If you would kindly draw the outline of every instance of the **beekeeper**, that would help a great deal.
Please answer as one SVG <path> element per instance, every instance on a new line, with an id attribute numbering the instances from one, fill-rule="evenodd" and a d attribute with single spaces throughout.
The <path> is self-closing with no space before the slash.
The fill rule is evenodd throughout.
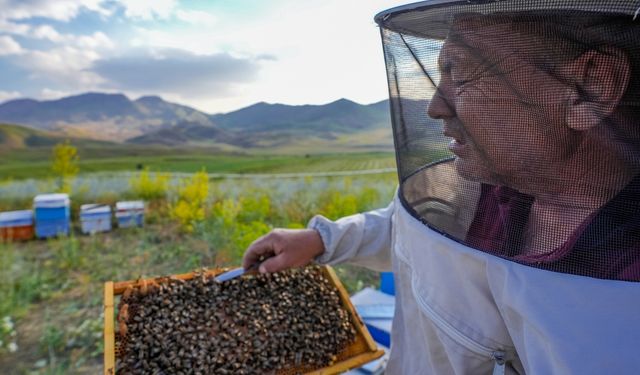
<path id="1" fill-rule="evenodd" d="M 252 265 L 260 255 L 275 254 L 260 266 L 262 272 L 272 272 L 312 262 L 328 264 L 353 263 L 381 271 L 393 270 L 397 292 L 388 374 L 483 374 L 487 373 L 550 374 L 631 374 L 640 372 L 640 22 L 638 1 L 557 1 L 453 1 L 433 0 L 391 9 L 376 16 L 382 35 L 389 87 L 392 121 L 400 183 L 395 200 L 386 208 L 331 221 L 321 216 L 314 217 L 306 230 L 276 230 L 257 240 L 246 250 L 244 266 Z"/>

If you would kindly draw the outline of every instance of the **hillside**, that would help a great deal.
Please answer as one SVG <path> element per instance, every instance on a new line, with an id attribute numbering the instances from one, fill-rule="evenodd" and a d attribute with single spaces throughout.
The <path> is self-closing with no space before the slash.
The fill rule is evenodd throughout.
<path id="1" fill-rule="evenodd" d="M 297 132 L 327 133 L 331 132 L 350 133 L 360 130 L 388 126 L 389 122 L 389 115 L 388 100 L 380 103 L 387 103 L 382 106 L 377 103 L 369 105 L 362 105 L 346 99 L 341 99 L 325 105 L 306 105 L 296 106 L 280 104 L 270 104 L 262 102 L 230 113 L 211 116 L 211 120 L 222 128 L 237 131 L 262 131 L 285 130 Z"/>
<path id="2" fill-rule="evenodd" d="M 88 138 L 120 141 L 162 128 L 172 126 L 184 121 L 196 122 L 204 125 L 211 124 L 208 115 L 189 107 L 167 102 L 157 96 L 148 96 L 132 101 L 122 94 L 87 93 L 49 101 L 38 101 L 30 99 L 21 99 L 9 101 L 0 105 L 0 122 L 5 122 L 25 125 L 35 128 L 55 131 L 71 136 L 75 135 L 84 138 Z"/>
<path id="3" fill-rule="evenodd" d="M 50 147 L 58 143 L 63 141 L 68 138 L 62 135 L 46 131 L 38 130 L 16 125 L 0 123 L 0 153 L 36 147 Z M 76 144 L 80 144 L 84 146 L 110 146 L 109 142 L 71 138 L 72 143 Z"/>
<path id="4" fill-rule="evenodd" d="M 243 139 L 241 135 L 231 133 L 214 125 L 203 125 L 193 122 L 183 122 L 174 126 L 165 128 L 152 132 L 127 140 L 128 143 L 143 145 L 148 145 L 153 144 L 157 145 L 174 146 L 188 145 L 194 143 L 219 143 L 228 145 L 243 146 L 249 146 Z"/>
<path id="5" fill-rule="evenodd" d="M 306 148 L 316 149 L 354 146 L 372 149 L 386 150 L 393 146 L 389 118 L 388 100 L 366 106 L 344 99 L 324 105 L 302 105 L 298 106 L 279 104 L 258 103 L 230 113 L 213 115 L 209 118 L 214 125 L 203 125 L 195 123 L 185 123 L 162 129 L 134 138 L 128 141 L 137 144 L 152 144 L 175 145 L 211 143 L 217 144 L 221 143 L 240 148 L 279 149 L 302 150 Z"/>

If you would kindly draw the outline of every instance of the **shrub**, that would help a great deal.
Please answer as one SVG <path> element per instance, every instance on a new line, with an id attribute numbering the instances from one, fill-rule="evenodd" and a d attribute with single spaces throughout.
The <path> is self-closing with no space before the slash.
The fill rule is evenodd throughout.
<path id="1" fill-rule="evenodd" d="M 262 195 L 254 196 L 252 193 L 249 197 L 245 196 L 241 196 L 238 200 L 226 199 L 216 202 L 213 206 L 213 213 L 211 222 L 214 224 L 209 230 L 213 232 L 215 239 L 215 244 L 224 254 L 227 261 L 236 264 L 241 260 L 245 250 L 254 240 L 270 231 L 272 227 L 268 222 L 267 216 L 270 210 L 270 198 L 266 195 Z"/>
<path id="2" fill-rule="evenodd" d="M 242 209 L 242 205 L 238 202 L 232 199 L 225 199 L 215 203 L 213 206 L 213 214 L 214 218 L 219 219 L 225 225 L 229 225 L 236 221 L 239 214 Z"/>
<path id="3" fill-rule="evenodd" d="M 53 155 L 52 170 L 59 179 L 59 191 L 65 193 L 71 193 L 71 182 L 78 172 L 78 156 L 76 147 L 70 144 L 69 140 L 64 141 L 66 142 L 56 144 L 53 149 Z"/>
<path id="4" fill-rule="evenodd" d="M 133 177 L 128 181 L 132 192 L 136 196 L 148 201 L 164 199 L 167 197 L 168 185 L 170 179 L 170 175 L 166 173 L 164 174 L 157 173 L 152 175 L 147 167 L 138 175 Z"/>
<path id="5" fill-rule="evenodd" d="M 186 232 L 192 232 L 196 223 L 205 220 L 205 206 L 209 191 L 209 176 L 204 170 L 193 175 L 191 178 L 184 180 L 177 190 L 177 198 L 171 209 L 172 217 L 176 218 L 180 224 L 182 230 Z"/>
<path id="6" fill-rule="evenodd" d="M 263 221 L 270 217 L 271 207 L 271 198 L 264 192 L 248 191 L 245 196 L 240 197 L 240 207 L 242 208 L 238 213 L 238 218 L 244 222 L 259 221 Z"/>
<path id="7" fill-rule="evenodd" d="M 358 206 L 357 197 L 352 194 L 345 194 L 338 191 L 329 191 L 323 196 L 325 204 L 320 208 L 319 213 L 328 218 L 334 220 L 346 216 L 354 214 L 358 212 Z"/>

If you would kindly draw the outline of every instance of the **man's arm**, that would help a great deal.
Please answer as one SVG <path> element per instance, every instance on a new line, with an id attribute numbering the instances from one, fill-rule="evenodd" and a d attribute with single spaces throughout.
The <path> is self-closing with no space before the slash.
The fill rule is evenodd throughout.
<path id="1" fill-rule="evenodd" d="M 242 266 L 248 269 L 264 257 L 268 258 L 260 266 L 260 272 L 275 272 L 289 268 L 307 265 L 314 260 L 319 263 L 326 264 L 336 264 L 346 262 L 363 266 L 380 271 L 386 271 L 391 269 L 390 253 L 391 239 L 391 218 L 393 211 L 393 202 L 388 207 L 359 214 L 349 216 L 333 221 L 317 215 L 309 222 L 308 229 L 299 230 L 283 229 L 275 229 L 266 235 L 259 238 L 251 244 L 245 253 Z"/>
<path id="2" fill-rule="evenodd" d="M 348 263 L 363 266 L 378 271 L 391 271 L 391 258 L 390 254 L 391 240 L 391 219 L 393 212 L 393 202 L 388 207 L 346 217 L 333 221 L 319 215 L 314 217 L 307 227 L 317 230 L 321 237 L 325 248 L 323 253 L 315 259 L 322 264 L 332 264 Z"/>

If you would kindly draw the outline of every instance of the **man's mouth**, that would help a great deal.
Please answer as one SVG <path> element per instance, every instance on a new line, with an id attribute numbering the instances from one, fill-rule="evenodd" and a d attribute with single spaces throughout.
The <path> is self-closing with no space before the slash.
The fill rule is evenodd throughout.
<path id="1" fill-rule="evenodd" d="M 464 134 L 453 130 L 449 128 L 445 128 L 443 134 L 447 137 L 451 137 L 452 139 L 448 145 L 448 149 L 453 153 L 459 156 L 463 153 L 465 148 L 466 142 Z"/>
<path id="2" fill-rule="evenodd" d="M 460 143 L 458 140 L 454 139 L 452 140 L 451 140 L 448 146 L 449 151 L 450 151 L 457 156 L 462 157 L 463 157 L 465 153 L 466 147 L 464 143 Z"/>

